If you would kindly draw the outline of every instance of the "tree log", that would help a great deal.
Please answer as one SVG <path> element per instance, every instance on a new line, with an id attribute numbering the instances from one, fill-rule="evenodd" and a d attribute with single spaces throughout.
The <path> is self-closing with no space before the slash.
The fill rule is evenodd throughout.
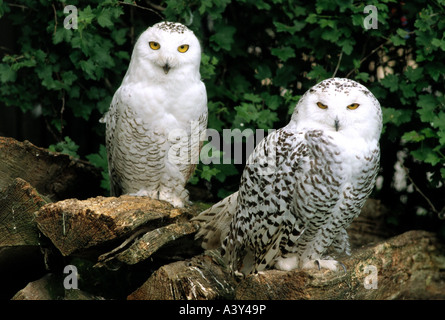
<path id="1" fill-rule="evenodd" d="M 434 234 L 423 231 L 411 231 L 374 245 L 353 251 L 352 256 L 341 259 L 348 271 L 333 272 L 326 270 L 298 270 L 288 271 L 270 270 L 247 276 L 236 284 L 218 257 L 218 251 L 211 251 L 211 257 L 207 256 L 209 251 L 188 261 L 182 261 L 163 266 L 157 271 L 138 289 L 127 297 L 130 299 L 225 299 L 229 298 L 255 300 L 320 299 L 445 299 L 445 247 Z"/>
<path id="2" fill-rule="evenodd" d="M 48 237 L 64 256 L 117 239 L 126 238 L 143 227 L 145 232 L 150 231 L 169 224 L 182 218 L 188 217 L 188 211 L 174 208 L 169 203 L 142 197 L 122 196 L 118 197 L 100 197 L 84 200 L 70 199 L 46 205 L 39 210 L 36 216 L 37 225 L 44 235 Z"/>
<path id="3" fill-rule="evenodd" d="M 296 270 L 288 272 L 272 270 L 246 277 L 236 288 L 236 299 L 339 299 L 343 300 L 360 299 L 374 300 L 387 299 L 445 299 L 445 247 L 434 234 L 423 231 L 410 231 L 373 246 L 357 250 L 349 257 L 342 260 L 347 269 L 346 273 L 342 271 L 336 272 L 311 270 L 307 271 Z"/>
<path id="4" fill-rule="evenodd" d="M 47 274 L 36 281 L 30 282 L 27 286 L 16 293 L 11 300 L 103 300 L 102 297 L 89 294 L 78 289 L 65 289 L 63 286 L 63 279 L 52 274 Z"/>
<path id="5" fill-rule="evenodd" d="M 40 148 L 27 141 L 21 142 L 11 138 L 0 137 L 0 189 L 5 187 L 12 183 L 15 178 L 22 178 L 33 186 L 38 192 L 54 201 L 70 198 L 74 198 L 83 199 L 101 194 L 100 183 L 101 177 L 100 170 L 94 167 L 87 162 L 75 159 L 67 155 L 51 152 L 46 149 Z"/>
<path id="6" fill-rule="evenodd" d="M 39 231 L 36 224 L 34 214 L 41 207 L 47 203 L 45 199 L 37 193 L 37 191 L 28 183 L 22 179 L 18 178 L 13 180 L 11 184 L 0 191 L 0 247 L 35 245 L 39 245 Z"/>
<path id="7" fill-rule="evenodd" d="M 235 279 L 225 270 L 220 256 L 217 250 L 213 250 L 204 255 L 196 256 L 187 261 L 179 261 L 163 266 L 159 269 L 138 289 L 128 296 L 127 300 L 203 300 L 226 299 L 233 299 L 234 295 Z"/>
<path id="8" fill-rule="evenodd" d="M 110 253 L 105 254 L 98 258 L 99 262 L 96 266 L 100 266 L 109 264 L 114 265 L 115 260 L 131 265 L 132 265 L 147 259 L 160 249 L 177 241 L 181 241 L 183 237 L 194 234 L 198 230 L 198 226 L 196 223 L 186 222 L 174 223 L 145 233 L 141 238 L 136 241 L 127 249 L 110 257 L 109 258 Z"/>

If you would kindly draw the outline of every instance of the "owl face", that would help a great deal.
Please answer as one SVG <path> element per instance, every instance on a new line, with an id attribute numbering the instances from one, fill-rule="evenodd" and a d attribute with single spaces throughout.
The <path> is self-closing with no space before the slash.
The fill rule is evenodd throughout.
<path id="1" fill-rule="evenodd" d="M 382 115 L 379 102 L 367 88 L 353 80 L 340 78 L 330 78 L 319 83 L 307 91 L 300 100 L 295 109 L 292 119 L 300 129 L 311 129 L 322 130 L 327 133 L 337 133 L 354 137 L 359 136 L 365 139 L 378 139 L 382 128 Z"/>
<path id="2" fill-rule="evenodd" d="M 140 64 L 148 68 L 156 77 L 167 76 L 180 70 L 184 72 L 192 73 L 192 71 L 199 72 L 199 68 L 201 56 L 201 51 L 199 42 L 193 32 L 183 25 L 179 23 L 162 22 L 154 25 L 141 34 L 135 46 L 132 59 L 136 58 Z"/>

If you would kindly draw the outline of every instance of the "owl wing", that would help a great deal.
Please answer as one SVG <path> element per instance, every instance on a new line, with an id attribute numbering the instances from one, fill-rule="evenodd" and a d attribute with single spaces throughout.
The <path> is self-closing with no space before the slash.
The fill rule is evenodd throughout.
<path id="1" fill-rule="evenodd" d="M 190 150 L 189 157 L 186 162 L 190 165 L 182 166 L 181 171 L 184 176 L 186 182 L 190 179 L 194 172 L 199 161 L 200 152 L 202 148 L 204 141 L 206 137 L 206 133 L 208 118 L 208 112 L 206 107 L 205 110 L 199 117 L 196 122 L 191 122 L 191 134 L 188 140 L 188 150 Z"/>
<path id="2" fill-rule="evenodd" d="M 198 239 L 202 238 L 202 247 L 205 249 L 214 249 L 219 248 L 229 232 L 230 224 L 234 214 L 236 212 L 236 208 L 238 197 L 238 191 L 220 201 L 208 209 L 202 212 L 191 220 L 199 222 L 201 226 L 194 239 Z"/>
<path id="3" fill-rule="evenodd" d="M 114 95 L 109 109 L 105 114 L 99 121 L 106 124 L 106 142 L 108 163 L 108 167 L 110 182 L 110 192 L 111 196 L 120 196 L 122 193 L 122 188 L 118 176 L 115 171 L 114 161 L 113 157 L 114 151 L 115 146 L 114 145 L 115 134 L 117 123 L 119 120 L 118 104 L 121 102 L 116 91 L 116 94 Z"/>
<path id="4" fill-rule="evenodd" d="M 280 249 L 282 238 L 295 230 L 295 226 L 303 224 L 296 220 L 296 216 L 292 211 L 292 203 L 295 184 L 308 150 L 302 134 L 296 133 L 291 129 L 285 127 L 270 134 L 260 142 L 249 158 L 242 176 L 239 190 L 236 214 L 232 222 L 229 236 L 223 244 L 223 252 L 227 254 L 228 261 L 234 271 L 242 269 L 243 273 L 247 274 L 254 270 L 262 270 L 267 266 L 271 266 Z"/>

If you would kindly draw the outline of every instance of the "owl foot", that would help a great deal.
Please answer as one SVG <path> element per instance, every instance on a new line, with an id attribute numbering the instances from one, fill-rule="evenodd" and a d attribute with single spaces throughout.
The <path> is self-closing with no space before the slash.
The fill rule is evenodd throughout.
<path id="1" fill-rule="evenodd" d="M 303 264 L 303 269 L 316 269 L 321 270 L 322 268 L 327 269 L 333 271 L 339 271 L 341 267 L 342 268 L 346 274 L 346 268 L 343 263 L 339 262 L 335 260 L 325 260 L 319 259 L 321 260 L 310 260 Z"/>
<path id="2" fill-rule="evenodd" d="M 142 189 L 135 193 L 129 193 L 130 196 L 145 197 L 150 197 L 152 199 L 156 199 L 158 198 L 157 191 L 151 191 L 151 192 L 147 190 L 143 189 Z"/>
<path id="3" fill-rule="evenodd" d="M 298 267 L 298 261 L 296 256 L 292 255 L 291 255 L 287 257 L 279 257 L 276 259 L 275 268 L 279 270 L 288 271 L 295 269 Z"/>
<path id="4" fill-rule="evenodd" d="M 166 195 L 161 192 L 159 196 L 159 200 L 163 200 L 168 202 L 177 208 L 183 208 L 185 204 L 184 200 L 179 197 L 174 196 L 170 195 Z"/>

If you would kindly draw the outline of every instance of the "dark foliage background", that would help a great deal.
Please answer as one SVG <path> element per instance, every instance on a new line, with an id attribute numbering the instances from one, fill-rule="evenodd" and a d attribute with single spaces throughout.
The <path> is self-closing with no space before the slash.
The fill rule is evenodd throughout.
<path id="1" fill-rule="evenodd" d="M 28 140 L 38 145 L 88 160 L 104 169 L 103 188 L 107 189 L 106 154 L 104 146 L 104 126 L 97 121 L 106 110 L 126 71 L 133 46 L 139 34 L 149 26 L 162 20 L 179 21 L 189 26 L 201 40 L 203 49 L 201 73 L 208 91 L 209 127 L 222 133 L 223 129 L 275 129 L 286 125 L 298 98 L 310 87 L 320 80 L 334 76 L 352 78 L 366 85 L 380 101 L 384 112 L 384 130 L 381 140 L 382 153 L 381 176 L 373 197 L 380 199 L 392 211 L 388 222 L 396 229 L 426 228 L 445 234 L 444 216 L 445 200 L 445 1 L 385 1 L 319 0 L 310 2 L 285 0 L 244 0 L 90 1 L 66 1 L 0 0 L 0 109 L 0 134 Z M 237 190 L 245 157 L 241 163 L 199 165 L 191 183 L 211 191 L 215 201 Z M 69 15 L 63 10 L 67 4 L 77 7 L 78 29 L 65 29 L 63 21 Z M 371 14 L 363 11 L 366 5 L 375 5 L 378 22 L 377 29 L 366 29 L 363 22 Z M 230 144 L 229 137 L 217 147 Z"/>

